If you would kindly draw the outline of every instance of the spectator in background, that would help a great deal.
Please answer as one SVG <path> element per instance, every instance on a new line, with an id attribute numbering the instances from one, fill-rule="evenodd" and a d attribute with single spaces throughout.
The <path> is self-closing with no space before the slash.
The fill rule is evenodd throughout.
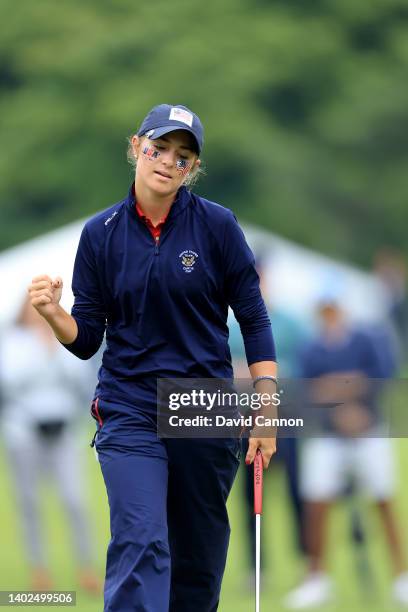
<path id="1" fill-rule="evenodd" d="M 80 586 L 91 593 L 100 593 L 101 583 L 91 566 L 92 558 L 91 541 L 82 492 L 83 487 L 74 427 L 78 417 L 79 409 L 89 403 L 92 378 L 82 364 L 65 350 L 57 341 L 50 327 L 31 305 L 27 296 L 14 324 L 6 330 L 0 339 L 0 381 L 3 404 L 2 417 L 2 432 L 21 520 L 23 539 L 31 568 L 31 589 L 36 590 L 48 590 L 52 588 L 52 579 L 47 560 L 41 526 L 41 480 L 51 478 L 57 489 L 70 523 L 78 566 L 78 581 Z"/>
<path id="2" fill-rule="evenodd" d="M 267 279 L 267 262 L 266 255 L 258 255 L 256 259 L 256 267 L 260 280 L 260 287 L 272 325 L 277 349 L 279 366 L 279 379 L 293 378 L 299 376 L 299 353 L 306 340 L 306 334 L 300 323 L 287 313 L 280 309 L 273 307 Z M 282 464 L 286 473 L 290 505 L 292 510 L 296 537 L 296 546 L 300 553 L 304 553 L 303 517 L 302 502 L 299 490 L 298 467 L 298 441 L 294 438 L 285 437 L 279 439 L 274 465 L 278 462 Z M 255 584 L 255 520 L 253 510 L 253 467 L 244 465 L 244 491 L 246 502 L 248 534 L 250 545 L 251 573 L 249 582 L 251 586 Z M 234 373 L 235 379 L 247 379 L 249 374 L 245 358 L 245 352 L 238 324 L 234 318 L 229 323 L 230 334 L 229 341 L 234 367 Z M 262 558 L 262 565 L 267 556 L 263 551 Z M 248 444 L 248 440 L 244 440 L 244 446 Z"/>
<path id="3" fill-rule="evenodd" d="M 407 282 L 407 270 L 406 263 L 402 254 L 392 249 L 384 249 L 377 252 L 374 259 L 374 272 L 385 291 L 387 302 L 387 313 L 391 322 L 394 327 L 401 358 L 406 359 L 408 355 L 408 305 Z"/>
<path id="4" fill-rule="evenodd" d="M 326 522 L 330 506 L 336 498 L 344 492 L 347 474 L 354 473 L 359 486 L 363 487 L 376 502 L 381 518 L 391 556 L 395 577 L 393 585 L 393 597 L 399 604 L 408 605 L 408 575 L 403 551 L 401 545 L 402 538 L 393 512 L 392 499 L 394 491 L 394 468 L 391 441 L 382 436 L 382 421 L 379 410 L 379 379 L 391 377 L 395 361 L 391 343 L 382 341 L 378 346 L 379 336 L 362 329 L 352 328 L 337 300 L 327 298 L 318 304 L 320 327 L 319 336 L 303 351 L 302 368 L 304 378 L 312 379 L 309 396 L 315 404 L 328 405 L 334 398 L 333 409 L 325 406 L 322 426 L 325 437 L 303 440 L 301 456 L 301 489 L 305 504 L 305 528 L 307 551 L 309 559 L 308 574 L 304 582 L 287 596 L 285 603 L 290 609 L 303 609 L 323 604 L 332 597 L 332 582 L 325 570 L 324 557 L 326 546 Z"/>

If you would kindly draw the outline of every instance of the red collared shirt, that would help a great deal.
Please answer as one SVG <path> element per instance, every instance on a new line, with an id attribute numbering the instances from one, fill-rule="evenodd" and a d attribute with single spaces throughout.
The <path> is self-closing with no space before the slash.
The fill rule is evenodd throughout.
<path id="1" fill-rule="evenodd" d="M 167 215 L 159 221 L 159 222 L 155 227 L 150 219 L 146 216 L 136 201 L 135 208 L 139 216 L 144 222 L 148 228 L 156 242 L 159 240 L 162 229 L 167 217 Z"/>

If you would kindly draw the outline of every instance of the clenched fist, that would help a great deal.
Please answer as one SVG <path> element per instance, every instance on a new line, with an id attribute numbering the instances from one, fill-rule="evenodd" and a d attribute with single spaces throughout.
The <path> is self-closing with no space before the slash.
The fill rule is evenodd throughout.
<path id="1" fill-rule="evenodd" d="M 32 305 L 43 317 L 52 316 L 55 312 L 61 298 L 63 285 L 62 277 L 56 277 L 53 281 L 48 275 L 41 275 L 33 278 L 32 283 L 28 288 Z"/>
<path id="2" fill-rule="evenodd" d="M 78 327 L 75 319 L 64 310 L 59 304 L 62 294 L 63 282 L 60 276 L 52 279 L 47 275 L 41 275 L 33 278 L 32 283 L 28 288 L 31 304 L 37 310 L 40 315 L 44 317 L 53 330 L 56 337 L 59 341 L 65 344 L 71 344 L 76 338 L 78 334 Z"/>

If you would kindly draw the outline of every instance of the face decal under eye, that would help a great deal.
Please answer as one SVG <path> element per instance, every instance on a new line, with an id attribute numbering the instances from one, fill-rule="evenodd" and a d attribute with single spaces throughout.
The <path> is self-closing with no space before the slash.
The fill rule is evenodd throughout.
<path id="1" fill-rule="evenodd" d="M 179 174 L 184 176 L 185 175 L 189 172 L 191 165 L 186 159 L 178 159 L 176 162 L 176 167 Z"/>
<path id="2" fill-rule="evenodd" d="M 160 154 L 160 152 L 153 147 L 154 146 L 148 145 L 142 149 L 142 153 L 150 160 L 156 159 Z"/>

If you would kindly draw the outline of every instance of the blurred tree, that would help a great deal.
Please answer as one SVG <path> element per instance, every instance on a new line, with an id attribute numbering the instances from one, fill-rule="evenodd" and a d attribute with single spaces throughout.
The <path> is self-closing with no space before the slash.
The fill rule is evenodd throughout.
<path id="1" fill-rule="evenodd" d="M 152 105 L 165 101 L 190 105 L 203 119 L 206 129 L 204 156 L 208 172 L 197 191 L 233 209 L 242 221 L 248 220 L 324 252 L 367 266 L 375 250 L 385 242 L 408 252 L 405 236 L 408 146 L 408 7 L 405 0 L 267 0 L 210 0 L 206 3 L 157 0 L 153 3 L 135 3 L 129 0 L 74 0 L 57 3 L 1 0 L 0 83 L 1 150 L 0 155 L 0 205 L 3 212 L 0 227 L 0 248 L 5 248 L 29 237 L 105 207 L 124 196 L 132 174 L 126 163 L 126 140 Z"/>

